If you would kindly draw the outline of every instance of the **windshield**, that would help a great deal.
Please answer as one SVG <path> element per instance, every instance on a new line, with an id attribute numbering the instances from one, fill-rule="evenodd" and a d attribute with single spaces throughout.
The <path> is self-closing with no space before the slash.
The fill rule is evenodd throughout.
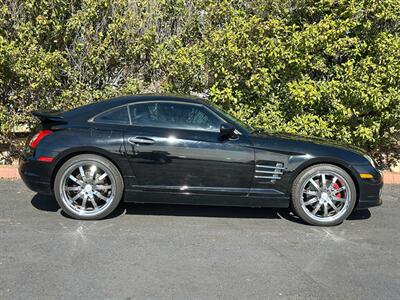
<path id="1" fill-rule="evenodd" d="M 224 110 L 215 104 L 209 102 L 210 105 L 220 113 L 227 119 L 232 122 L 237 124 L 246 130 L 250 132 L 253 132 L 255 129 L 249 125 L 245 123 L 233 116 L 224 111 Z"/>

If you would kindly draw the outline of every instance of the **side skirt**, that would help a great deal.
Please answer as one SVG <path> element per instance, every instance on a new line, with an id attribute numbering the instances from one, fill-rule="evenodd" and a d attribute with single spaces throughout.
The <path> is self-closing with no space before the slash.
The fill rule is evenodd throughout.
<path id="1" fill-rule="evenodd" d="M 194 205 L 205 205 L 228 206 L 259 207 L 289 207 L 289 197 L 282 194 L 271 194 L 267 195 L 258 193 L 254 194 L 251 193 L 247 195 L 237 195 L 216 193 L 210 194 L 186 192 L 146 191 L 132 190 L 130 189 L 125 191 L 124 202 L 149 203 L 179 204 Z"/>

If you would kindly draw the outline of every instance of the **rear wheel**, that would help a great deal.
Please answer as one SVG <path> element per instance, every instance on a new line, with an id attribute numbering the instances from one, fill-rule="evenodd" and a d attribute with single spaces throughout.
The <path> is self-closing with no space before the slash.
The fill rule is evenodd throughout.
<path id="1" fill-rule="evenodd" d="M 351 213 L 356 203 L 356 189 L 353 180 L 347 172 L 337 166 L 328 164 L 320 164 L 308 168 L 299 174 L 295 180 L 292 189 L 292 203 L 293 209 L 298 216 L 306 222 L 313 225 L 330 226 L 339 224 L 345 220 Z"/>
<path id="2" fill-rule="evenodd" d="M 120 173 L 114 164 L 104 157 L 90 154 L 84 154 L 73 157 L 64 163 L 58 171 L 54 183 L 54 194 L 60 206 L 66 214 L 74 218 L 91 220 L 104 218 L 108 215 L 118 206 L 123 194 L 123 180 Z"/>

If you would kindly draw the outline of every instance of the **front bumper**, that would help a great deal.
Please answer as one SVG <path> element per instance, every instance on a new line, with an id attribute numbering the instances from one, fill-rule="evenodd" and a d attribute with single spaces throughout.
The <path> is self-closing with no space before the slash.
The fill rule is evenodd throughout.
<path id="1" fill-rule="evenodd" d="M 29 189 L 36 192 L 43 194 L 52 194 L 51 182 L 52 178 L 53 168 L 54 168 L 52 163 L 48 163 L 35 160 L 32 156 L 27 158 L 20 159 L 19 164 L 19 173 L 22 179 Z"/>
<path id="2" fill-rule="evenodd" d="M 358 193 L 358 204 L 356 209 L 366 209 L 366 208 L 378 206 L 382 204 L 382 200 L 381 195 L 383 184 L 383 177 L 381 173 L 376 169 L 369 165 L 367 166 L 355 166 L 356 172 L 359 174 L 363 174 L 367 173 L 373 175 L 373 179 L 362 179 L 359 175 L 357 179 L 359 188 Z"/>

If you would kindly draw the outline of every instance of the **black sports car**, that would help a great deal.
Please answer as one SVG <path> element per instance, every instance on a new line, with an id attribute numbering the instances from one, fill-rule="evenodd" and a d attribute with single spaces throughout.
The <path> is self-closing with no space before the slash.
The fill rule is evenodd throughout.
<path id="1" fill-rule="evenodd" d="M 77 219 L 100 219 L 111 213 L 121 201 L 138 202 L 266 207 L 292 207 L 295 213 L 307 223 L 317 225 L 335 225 L 346 219 L 354 208 L 365 208 L 381 205 L 380 192 L 383 184 L 381 175 L 372 159 L 360 150 L 335 144 L 324 140 L 312 139 L 284 134 L 262 133 L 246 125 L 214 106 L 196 98 L 159 95 L 138 95 L 118 98 L 80 107 L 64 113 L 34 113 L 41 121 L 41 128 L 28 142 L 20 163 L 20 174 L 27 186 L 35 191 L 54 195 L 64 212 Z"/>

